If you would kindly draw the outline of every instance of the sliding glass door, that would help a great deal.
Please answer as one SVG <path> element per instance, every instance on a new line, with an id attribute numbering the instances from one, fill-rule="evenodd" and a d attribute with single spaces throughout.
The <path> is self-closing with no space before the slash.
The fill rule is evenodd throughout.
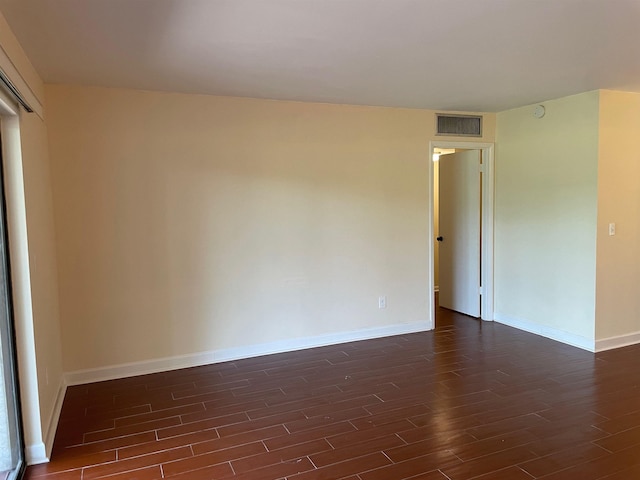
<path id="1" fill-rule="evenodd" d="M 0 480 L 20 478 L 23 468 L 23 445 L 19 409 L 17 377 L 14 343 L 14 337 L 8 255 L 6 228 L 6 222 L 3 181 L 0 168 L 0 359 L 1 363 L 0 374 Z M 1 149 L 1 137 L 0 140 L 0 166 L 2 165 Z"/>

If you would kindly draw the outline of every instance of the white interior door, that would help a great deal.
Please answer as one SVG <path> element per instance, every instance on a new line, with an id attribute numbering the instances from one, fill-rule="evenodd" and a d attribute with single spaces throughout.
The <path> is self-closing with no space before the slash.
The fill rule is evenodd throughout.
<path id="1" fill-rule="evenodd" d="M 441 155 L 439 162 L 439 230 L 438 234 L 439 248 L 439 304 L 443 307 L 475 317 L 480 317 L 480 289 L 481 206 L 480 150 L 468 150 L 452 154 Z"/>

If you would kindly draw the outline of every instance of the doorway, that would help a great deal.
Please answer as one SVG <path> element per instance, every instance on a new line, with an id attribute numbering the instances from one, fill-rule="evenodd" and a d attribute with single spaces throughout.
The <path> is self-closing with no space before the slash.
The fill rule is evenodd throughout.
<path id="1" fill-rule="evenodd" d="M 429 250 L 429 292 L 435 292 L 436 244 L 436 240 L 434 199 L 438 186 L 437 169 L 433 160 L 435 152 L 443 148 L 445 152 L 466 151 L 477 151 L 482 159 L 482 163 L 478 166 L 480 179 L 477 209 L 482 205 L 482 211 L 478 211 L 480 224 L 479 266 L 479 286 L 478 291 L 479 297 L 479 317 L 483 320 L 493 320 L 493 250 L 494 228 L 494 192 L 493 188 L 494 156 L 494 143 L 430 141 L 429 182 L 429 220 L 428 224 L 429 230 L 428 246 Z M 435 299 L 433 293 L 428 296 L 429 300 L 429 321 L 431 328 L 435 328 Z"/>

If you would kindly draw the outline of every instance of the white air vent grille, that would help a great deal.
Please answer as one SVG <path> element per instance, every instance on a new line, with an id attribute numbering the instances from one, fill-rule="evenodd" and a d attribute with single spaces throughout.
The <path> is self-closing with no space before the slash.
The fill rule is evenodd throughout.
<path id="1" fill-rule="evenodd" d="M 482 136 L 482 116 L 458 115 L 437 114 L 437 135 L 463 136 L 480 137 Z"/>

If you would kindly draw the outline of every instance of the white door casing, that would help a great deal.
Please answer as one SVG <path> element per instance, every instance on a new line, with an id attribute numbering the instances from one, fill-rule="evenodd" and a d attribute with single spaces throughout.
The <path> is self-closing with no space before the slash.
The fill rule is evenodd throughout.
<path id="1" fill-rule="evenodd" d="M 428 254 L 427 274 L 428 278 L 428 291 L 427 300 L 428 314 L 427 321 L 431 329 L 435 327 L 435 299 L 433 294 L 435 286 L 434 275 L 434 246 L 435 242 L 434 221 L 434 170 L 432 158 L 435 148 L 448 149 L 478 149 L 482 151 L 483 170 L 482 179 L 482 219 L 481 234 L 482 238 L 481 249 L 481 283 L 482 287 L 481 304 L 481 320 L 493 321 L 494 311 L 493 273 L 494 269 L 494 144 L 487 142 L 443 141 L 437 140 L 429 142 L 429 152 L 427 173 L 428 189 L 428 236 L 427 240 Z"/>

